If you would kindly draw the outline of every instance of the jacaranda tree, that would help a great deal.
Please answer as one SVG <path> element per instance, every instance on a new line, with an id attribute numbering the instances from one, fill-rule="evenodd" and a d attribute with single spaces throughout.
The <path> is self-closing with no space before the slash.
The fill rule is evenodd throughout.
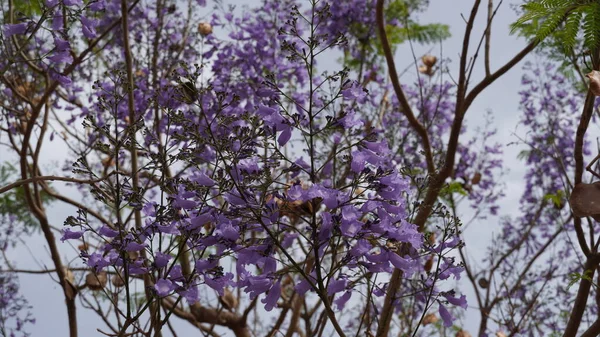
<path id="1" fill-rule="evenodd" d="M 600 330 L 597 268 L 600 262 L 596 219 L 600 220 L 600 190 L 592 177 L 600 177 L 592 160 L 595 139 L 587 131 L 597 107 L 595 97 L 600 94 L 599 6 L 595 1 L 530 0 L 517 10 L 521 16 L 512 29 L 531 42 L 506 61 L 491 54 L 492 26 L 502 2 L 474 0 L 465 22 L 458 62 L 458 73 L 451 72 L 443 56 L 395 53 L 401 45 L 443 45 L 451 32 L 444 24 L 418 22 L 417 15 L 429 7 L 427 0 L 263 0 L 236 7 L 223 1 L 128 0 L 9 0 L 1 2 L 0 95 L 0 247 L 5 254 L 28 235 L 43 235 L 52 267 L 24 271 L 4 254 L 0 276 L 0 330 L 4 336 L 25 336 L 37 313 L 19 290 L 19 273 L 38 273 L 44 282 L 57 282 L 65 300 L 55 308 L 66 313 L 69 336 L 177 336 L 184 323 L 204 336 L 469 336 L 468 324 L 477 336 L 599 335 Z M 467 130 L 466 119 L 476 98 L 509 71 L 522 71 L 520 122 L 527 131 L 518 139 L 524 149 L 520 157 L 527 169 L 519 208 L 495 223 L 500 197 L 519 198 L 503 186 L 503 144 L 496 143 L 493 112 L 482 129 Z M 500 228 L 485 253 L 467 254 L 462 222 Z M 98 315 L 96 326 L 77 324 L 79 311 L 90 311 Z M 62 220 L 49 216 L 48 207 L 72 207 L 72 215 Z M 49 152 L 62 164 L 49 166 L 42 158 Z M 536 50 L 536 61 L 520 62 Z M 395 63 L 411 66 L 400 74 Z M 462 217 L 467 208 L 472 219 Z"/>

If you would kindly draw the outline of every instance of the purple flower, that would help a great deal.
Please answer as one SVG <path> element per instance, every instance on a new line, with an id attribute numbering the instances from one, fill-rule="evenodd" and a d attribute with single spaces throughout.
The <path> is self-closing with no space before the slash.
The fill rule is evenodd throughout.
<path id="1" fill-rule="evenodd" d="M 215 232 L 215 234 L 220 236 L 227 240 L 235 242 L 239 237 L 240 235 L 237 229 L 230 223 L 223 223 L 218 226 L 218 228 Z"/>
<path id="2" fill-rule="evenodd" d="M 162 297 L 166 296 L 171 293 L 174 289 L 175 288 L 173 283 L 169 280 L 163 279 L 159 279 L 161 280 L 158 280 L 154 287 L 158 296 Z"/>
<path id="3" fill-rule="evenodd" d="M 87 265 L 92 268 L 96 269 L 96 271 L 100 271 L 103 268 L 110 265 L 111 264 L 110 260 L 102 256 L 102 254 L 98 253 L 92 253 L 88 258 Z"/>
<path id="4" fill-rule="evenodd" d="M 71 231 L 71 229 L 69 228 L 65 228 L 63 231 L 63 235 L 61 239 L 62 243 L 63 242 L 66 240 L 77 239 L 81 238 L 84 232 L 85 231 Z"/>
<path id="5" fill-rule="evenodd" d="M 169 261 L 172 257 L 168 254 L 165 254 L 159 251 L 157 251 L 154 256 L 154 265 L 158 268 L 162 268 L 167 266 Z"/>
<path id="6" fill-rule="evenodd" d="M 292 132 L 292 128 L 289 126 L 285 126 L 283 129 L 283 130 L 278 138 L 278 142 L 279 146 L 283 147 L 289 141 L 291 137 Z"/>
<path id="7" fill-rule="evenodd" d="M 265 304 L 265 310 L 267 311 L 271 311 L 277 303 L 277 301 L 279 298 L 281 294 L 281 290 L 280 281 L 277 281 L 268 291 L 267 295 L 261 302 Z"/>
<path id="8" fill-rule="evenodd" d="M 58 0 L 46 0 L 45 3 L 46 7 L 51 8 L 52 8 L 58 4 Z"/>
<path id="9" fill-rule="evenodd" d="M 9 37 L 15 35 L 19 35 L 24 34 L 27 30 L 29 24 L 25 22 L 24 23 L 12 24 L 6 24 L 2 26 L 3 28 L 3 32 L 5 37 Z"/>
<path id="10" fill-rule="evenodd" d="M 131 252 L 143 250 L 146 246 L 146 244 L 143 244 L 133 241 L 128 243 L 127 244 L 125 247 L 125 251 Z"/>
<path id="11" fill-rule="evenodd" d="M 343 310 L 347 301 L 351 298 L 352 292 L 350 291 L 346 291 L 343 295 L 334 300 L 334 304 L 336 305 L 338 310 Z"/>
<path id="12" fill-rule="evenodd" d="M 231 273 L 227 273 L 226 275 L 219 277 L 212 278 L 208 276 L 203 277 L 206 285 L 207 285 L 216 291 L 221 296 L 225 295 L 224 294 L 224 288 L 233 284 L 232 279 L 233 281 L 233 274 Z"/>
<path id="13" fill-rule="evenodd" d="M 83 0 L 63 0 L 63 4 L 66 6 L 78 6 L 83 4 L 82 1 Z"/>
<path id="14" fill-rule="evenodd" d="M 452 292 L 443 295 L 448 300 L 448 302 L 452 304 L 460 307 L 464 309 L 467 309 L 467 302 L 466 297 L 467 296 L 463 295 L 459 298 L 453 297 L 454 293 L 452 290 Z"/>
<path id="15" fill-rule="evenodd" d="M 104 225 L 98 230 L 98 234 L 109 238 L 113 238 L 117 236 L 120 233 L 117 231 L 112 229 L 105 225 Z"/>
<path id="16" fill-rule="evenodd" d="M 54 50 L 55 52 L 59 52 L 68 51 L 70 48 L 70 42 L 61 38 L 57 36 L 55 36 L 54 39 L 54 43 L 55 47 Z"/>
<path id="17" fill-rule="evenodd" d="M 83 15 L 82 15 L 80 19 L 81 19 L 82 29 L 84 36 L 88 38 L 88 39 L 92 39 L 96 37 L 97 35 L 96 31 L 95 30 L 95 26 L 97 25 L 97 21 L 93 19 L 90 19 Z"/>
<path id="18" fill-rule="evenodd" d="M 187 300 L 189 304 L 193 304 L 197 302 L 198 300 L 198 291 L 197 286 L 193 285 L 191 285 L 186 289 L 177 291 L 182 296 Z"/>
<path id="19" fill-rule="evenodd" d="M 197 183 L 202 186 L 211 187 L 215 185 L 215 181 L 213 180 L 205 174 L 204 173 L 200 173 L 191 178 L 191 180 L 196 182 Z"/>
<path id="20" fill-rule="evenodd" d="M 337 279 L 332 279 L 329 284 L 327 288 L 327 292 L 328 296 L 331 296 L 345 289 L 347 283 L 347 279 L 343 279 L 335 280 Z"/>
<path id="21" fill-rule="evenodd" d="M 216 259 L 212 260 L 202 259 L 198 259 L 195 264 L 195 268 L 198 273 L 204 273 L 204 272 L 217 266 L 217 262 L 218 262 Z"/>
<path id="22" fill-rule="evenodd" d="M 345 99 L 351 100 L 355 100 L 359 103 L 365 103 L 367 97 L 367 93 L 365 89 L 361 87 L 359 83 L 357 82 L 353 82 L 350 88 L 349 88 L 342 90 L 342 94 Z"/>
<path id="23" fill-rule="evenodd" d="M 105 9 L 105 0 L 97 0 L 94 2 L 90 3 L 88 8 L 92 11 L 99 11 Z"/>
<path id="24" fill-rule="evenodd" d="M 272 285 L 272 281 L 263 275 L 256 276 L 247 276 L 247 285 L 244 291 L 247 293 L 250 293 L 250 299 L 255 299 L 258 295 L 263 293 L 270 289 Z"/>
<path id="25" fill-rule="evenodd" d="M 440 303 L 439 306 L 439 312 L 440 316 L 443 320 L 445 328 L 446 327 L 451 327 L 452 325 L 453 318 L 446 308 L 445 307 L 445 306 Z"/>

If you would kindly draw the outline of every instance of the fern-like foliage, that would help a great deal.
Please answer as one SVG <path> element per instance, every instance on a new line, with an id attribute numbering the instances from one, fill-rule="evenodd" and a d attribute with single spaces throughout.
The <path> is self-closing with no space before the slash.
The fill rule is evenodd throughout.
<path id="1" fill-rule="evenodd" d="M 562 45 L 564 52 L 572 51 L 577 45 L 581 36 L 583 43 L 583 47 L 589 50 L 597 50 L 600 46 L 600 1 L 596 0 L 534 0 L 527 3 L 522 6 L 523 14 L 512 26 L 512 32 L 518 31 L 522 35 L 532 37 L 540 42 L 551 36 L 558 40 L 556 42 Z"/>

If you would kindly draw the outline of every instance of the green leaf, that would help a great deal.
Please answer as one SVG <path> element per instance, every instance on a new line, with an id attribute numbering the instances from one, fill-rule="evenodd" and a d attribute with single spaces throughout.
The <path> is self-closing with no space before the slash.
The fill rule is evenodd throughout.
<path id="1" fill-rule="evenodd" d="M 468 192 L 466 191 L 461 183 L 457 181 L 452 181 L 454 182 L 451 182 L 442 189 L 440 193 L 440 196 L 444 197 L 455 193 L 463 196 L 467 196 Z"/>
<path id="2" fill-rule="evenodd" d="M 38 15 L 38 16 L 42 14 L 42 8 L 40 0 L 14 0 L 13 5 L 16 12 L 20 12 L 24 14 L 28 17 L 30 17 Z"/>
<path id="3" fill-rule="evenodd" d="M 547 194 L 542 198 L 547 201 L 551 201 L 556 207 L 560 207 L 562 206 L 565 195 L 564 191 L 560 190 L 555 193 L 557 194 Z"/>

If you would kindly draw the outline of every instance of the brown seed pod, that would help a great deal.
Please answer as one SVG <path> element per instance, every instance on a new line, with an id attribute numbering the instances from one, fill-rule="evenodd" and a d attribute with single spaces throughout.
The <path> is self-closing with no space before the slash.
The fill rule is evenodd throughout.
<path id="1" fill-rule="evenodd" d="M 65 272 L 64 280 L 65 282 L 64 287 L 65 294 L 68 299 L 74 299 L 78 291 L 77 287 L 75 284 L 74 275 L 71 270 L 67 267 L 63 267 L 64 272 Z"/>
<path id="2" fill-rule="evenodd" d="M 75 280 L 74 278 L 74 274 L 72 272 L 68 267 L 64 266 L 63 265 L 63 269 L 65 273 L 65 279 L 73 284 L 74 284 Z"/>
<path id="3" fill-rule="evenodd" d="M 228 310 L 233 312 L 237 308 L 238 302 L 238 301 L 235 295 L 227 288 L 225 288 L 224 291 L 224 295 L 219 297 L 219 300 L 223 307 Z"/>
<path id="4" fill-rule="evenodd" d="M 435 314 L 431 313 L 428 314 L 427 313 L 423 319 L 423 322 L 422 322 L 424 326 L 430 324 L 434 324 L 439 321 L 439 319 Z"/>
<path id="5" fill-rule="evenodd" d="M 115 160 L 110 156 L 102 159 L 101 162 L 103 166 L 103 167 L 107 168 L 113 166 L 117 165 L 116 164 Z"/>
<path id="6" fill-rule="evenodd" d="M 481 181 L 482 175 L 480 172 L 476 172 L 471 179 L 471 184 L 473 185 L 477 185 Z"/>
<path id="7" fill-rule="evenodd" d="M 496 337 L 507 337 L 505 333 L 503 331 L 499 331 L 495 333 Z"/>
<path id="8" fill-rule="evenodd" d="M 455 336 L 458 337 L 472 337 L 471 334 L 466 331 L 461 329 L 461 330 L 458 331 Z"/>
<path id="9" fill-rule="evenodd" d="M 585 217 L 590 216 L 600 222 L 600 181 L 598 181 L 590 184 L 584 183 L 577 184 L 572 190 L 569 202 L 574 216 L 579 217 Z"/>
<path id="10" fill-rule="evenodd" d="M 430 256 L 426 262 L 425 261 L 424 269 L 426 272 L 430 272 L 433 266 L 433 256 Z"/>
<path id="11" fill-rule="evenodd" d="M 198 32 L 203 36 L 207 36 L 211 34 L 213 30 L 211 25 L 209 23 L 203 22 L 198 25 Z"/>
<path id="12" fill-rule="evenodd" d="M 433 68 L 422 65 L 423 66 L 419 66 L 418 69 L 419 72 L 428 76 L 433 76 L 434 72 Z"/>
<path id="13" fill-rule="evenodd" d="M 588 77 L 590 81 L 589 86 L 591 92 L 596 96 L 600 96 L 600 72 L 596 70 L 594 70 L 587 74 L 586 73 L 586 77 Z"/>
<path id="14" fill-rule="evenodd" d="M 429 244 L 433 246 L 434 244 L 435 246 L 436 241 L 436 237 L 435 233 L 431 232 L 429 233 L 428 234 L 427 239 Z"/>
<path id="15" fill-rule="evenodd" d="M 425 66 L 431 68 L 435 65 L 437 61 L 437 57 L 436 57 L 432 55 L 426 55 L 422 56 L 421 60 Z"/>
<path id="16" fill-rule="evenodd" d="M 122 287 L 125 285 L 125 282 L 122 276 L 118 274 L 116 274 L 111 277 L 111 282 L 113 286 L 117 288 Z"/>
<path id="17" fill-rule="evenodd" d="M 85 283 L 87 287 L 91 290 L 95 291 L 102 290 L 107 283 L 108 279 L 106 271 L 102 271 L 98 273 L 90 272 L 86 275 L 86 279 Z"/>
<path id="18" fill-rule="evenodd" d="M 127 252 L 127 254 L 130 260 L 134 261 L 135 259 L 136 261 L 139 256 L 139 252 L 137 251 L 131 251 Z"/>
<path id="19" fill-rule="evenodd" d="M 484 289 L 487 289 L 489 286 L 489 281 L 483 277 L 478 280 L 478 282 L 479 286 Z"/>

